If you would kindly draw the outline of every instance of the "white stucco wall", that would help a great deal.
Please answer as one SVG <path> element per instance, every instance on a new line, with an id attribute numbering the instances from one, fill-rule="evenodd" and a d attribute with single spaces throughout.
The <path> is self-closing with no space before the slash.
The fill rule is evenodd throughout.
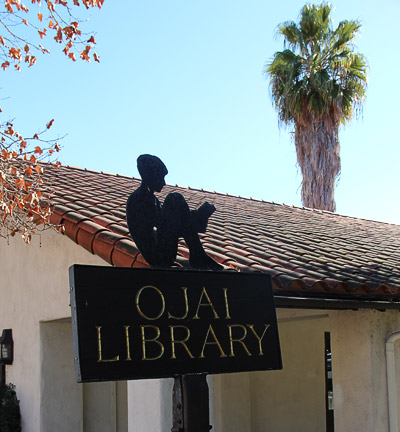
<path id="1" fill-rule="evenodd" d="M 373 310 L 363 310 L 359 311 L 339 311 L 330 313 L 330 320 L 332 332 L 332 351 L 333 373 L 335 417 L 335 432 L 346 432 L 350 430 L 354 432 L 385 432 L 389 430 L 385 348 L 386 339 L 393 333 L 400 331 L 400 313 L 396 311 L 381 312 Z M 397 380 L 400 375 L 400 364 L 398 364 L 396 370 Z M 399 354 L 397 350 L 395 358 L 399 359 Z M 399 349 L 398 343 L 395 349 Z"/>
<path id="2" fill-rule="evenodd" d="M 325 399 L 324 332 L 329 329 L 329 321 L 327 312 L 315 311 L 285 310 L 279 309 L 278 314 L 278 321 L 284 369 L 280 371 L 272 371 L 219 375 L 214 377 L 214 431 L 219 432 L 263 432 L 270 430 L 280 432 L 325 431 Z"/>
<path id="3" fill-rule="evenodd" d="M 20 238 L 10 238 L 9 245 L 4 241 L 0 241 L 0 265 L 1 270 L 0 293 L 1 297 L 0 310 L 0 328 L 12 328 L 14 343 L 14 364 L 7 367 L 7 381 L 16 384 L 17 395 L 20 401 L 23 428 L 24 432 L 40 432 L 40 391 L 43 384 L 40 379 L 40 322 L 70 317 L 68 270 L 69 266 L 76 263 L 106 265 L 104 261 L 97 257 L 92 255 L 65 237 L 53 231 L 49 230 L 42 235 L 41 244 L 38 237 L 33 239 L 32 244 L 28 246 Z"/>
<path id="4" fill-rule="evenodd" d="M 172 424 L 172 399 L 173 379 L 155 379 L 153 380 L 141 380 L 128 382 L 129 417 L 128 418 L 129 432 L 142 432 L 155 431 L 166 432 L 171 430 Z"/>
<path id="5" fill-rule="evenodd" d="M 46 322 L 40 324 L 40 343 L 41 351 L 40 356 L 41 380 L 40 413 L 41 425 L 40 432 L 83 432 L 83 399 L 82 384 L 75 383 L 74 376 L 74 365 L 71 332 L 71 323 L 67 319 L 66 322 Z"/>
<path id="6" fill-rule="evenodd" d="M 329 324 L 328 315 L 313 315 L 283 319 L 279 320 L 279 329 L 284 369 L 280 371 L 260 372 L 251 374 L 250 380 L 251 392 L 252 432 L 264 432 L 267 427 L 276 432 L 285 432 L 294 431 L 298 432 L 319 431 L 324 431 L 326 419 L 325 412 L 325 373 L 324 350 L 324 333 L 329 330 Z"/>
<path id="7" fill-rule="evenodd" d="M 396 311 L 379 312 L 366 310 L 356 311 L 313 311 L 279 310 L 280 326 L 284 371 L 243 374 L 221 375 L 214 378 L 214 397 L 211 403 L 213 432 L 264 432 L 272 427 L 276 431 L 324 430 L 322 425 L 325 414 L 324 398 L 321 394 L 323 361 L 323 334 L 328 328 L 332 336 L 332 349 L 335 419 L 335 432 L 388 432 L 388 419 L 385 350 L 385 341 L 390 334 L 400 330 L 400 314 Z M 42 361 L 50 356 L 46 350 L 58 350 L 57 344 L 43 343 L 48 337 L 53 342 L 52 332 L 56 331 L 59 344 L 70 337 L 68 322 L 47 323 L 70 317 L 68 267 L 74 263 L 106 265 L 104 261 L 92 255 L 65 237 L 48 230 L 42 237 L 41 246 L 37 237 L 29 247 L 19 239 L 10 239 L 10 245 L 0 241 L 0 267 L 2 274 L 0 285 L 0 328 L 12 328 L 15 347 L 15 360 L 13 366 L 7 366 L 7 381 L 15 383 L 20 401 L 24 432 L 62 432 L 55 418 L 68 418 L 68 412 L 75 412 L 74 421 L 85 425 L 83 410 L 78 413 L 77 405 L 84 405 L 82 386 L 72 382 L 63 390 L 54 387 L 53 392 L 64 391 L 74 395 L 77 385 L 81 391 L 76 393 L 76 397 L 65 397 L 66 405 L 57 405 L 60 399 L 52 401 L 50 392 L 41 397 L 41 389 L 50 389 L 55 365 L 71 370 L 71 363 L 63 360 L 71 355 L 71 345 L 60 351 L 50 366 Z M 172 380 L 128 382 L 128 399 L 129 415 L 117 412 L 114 424 L 123 423 L 129 416 L 129 432 L 168 432 L 172 426 L 171 409 Z M 125 388 L 116 386 L 112 392 L 126 399 Z M 53 410 L 47 419 L 43 415 L 46 409 Z M 72 426 L 71 432 L 80 431 L 79 426 Z M 92 420 L 87 416 L 86 423 L 89 429 Z M 397 370 L 397 380 L 400 375 L 400 364 Z M 291 421 L 297 417 L 297 425 Z M 395 359 L 400 358 L 398 350 Z"/>
<path id="8" fill-rule="evenodd" d="M 252 432 L 251 425 L 251 412 L 250 399 L 251 397 L 249 373 L 237 373 L 233 374 L 214 375 L 214 398 L 213 402 L 214 414 L 214 418 L 213 431 L 218 432 Z"/>
<path id="9" fill-rule="evenodd" d="M 286 310 L 278 309 L 279 327 L 284 367 L 283 371 L 259 372 L 244 374 L 221 375 L 214 378 L 215 386 L 215 396 L 214 401 L 215 417 L 214 428 L 215 432 L 264 432 L 271 429 L 277 432 L 325 431 L 324 335 L 325 330 L 331 332 L 335 432 L 389 432 L 385 347 L 386 340 L 393 333 L 400 331 L 400 314 L 397 310 L 383 312 L 372 310 L 344 311 L 316 311 Z M 397 400 L 400 403 L 400 341 L 395 345 Z"/>

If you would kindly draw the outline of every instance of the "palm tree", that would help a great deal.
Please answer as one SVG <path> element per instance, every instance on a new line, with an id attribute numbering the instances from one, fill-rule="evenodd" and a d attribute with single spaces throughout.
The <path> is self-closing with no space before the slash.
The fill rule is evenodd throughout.
<path id="1" fill-rule="evenodd" d="M 330 16 L 331 8 L 330 4 L 322 3 L 318 5 L 306 4 L 301 11 L 298 24 L 290 21 L 278 25 L 277 33 L 284 36 L 284 50 L 275 53 L 272 62 L 266 65 L 265 73 L 269 77 L 273 103 L 278 112 L 279 122 L 294 127 L 294 139 L 298 162 L 300 166 L 303 179 L 302 184 L 302 202 L 307 207 L 335 211 L 334 191 L 335 181 L 340 171 L 340 146 L 338 136 L 339 125 L 348 123 L 354 113 L 359 113 L 364 100 L 367 84 L 367 61 L 363 55 L 354 52 L 354 40 L 361 26 L 361 22 L 354 20 L 340 22 L 336 29 L 333 29 Z"/>

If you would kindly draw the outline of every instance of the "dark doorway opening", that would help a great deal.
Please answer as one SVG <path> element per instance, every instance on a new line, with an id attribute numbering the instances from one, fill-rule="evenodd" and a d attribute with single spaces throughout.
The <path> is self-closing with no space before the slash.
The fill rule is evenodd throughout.
<path id="1" fill-rule="evenodd" d="M 5 365 L 1 364 L 0 365 L 0 384 L 5 384 L 6 382 L 6 375 L 5 377 L 6 372 Z"/>
<path id="2" fill-rule="evenodd" d="M 325 340 L 325 392 L 326 414 L 326 432 L 334 432 L 334 415 L 333 392 L 332 367 L 332 363 L 331 342 L 330 332 L 325 332 L 324 336 Z"/>

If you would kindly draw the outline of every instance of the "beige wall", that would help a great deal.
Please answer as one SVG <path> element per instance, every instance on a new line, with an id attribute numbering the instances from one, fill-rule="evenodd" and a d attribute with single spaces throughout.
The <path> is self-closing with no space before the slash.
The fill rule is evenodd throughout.
<path id="1" fill-rule="evenodd" d="M 302 317 L 284 319 L 279 321 L 279 329 L 284 369 L 280 371 L 262 372 L 250 374 L 251 392 L 252 432 L 264 432 L 269 429 L 275 432 L 295 432 L 325 431 L 325 374 L 324 351 L 324 332 L 329 330 L 329 321 L 327 317 L 315 316 L 306 316 Z"/>
<path id="2" fill-rule="evenodd" d="M 261 372 L 214 376 L 215 396 L 214 400 L 215 418 L 215 432 L 278 432 L 325 431 L 324 335 L 325 330 L 331 332 L 332 363 L 333 371 L 335 432 L 389 432 L 385 342 L 391 334 L 400 331 L 400 314 L 397 310 L 383 312 L 372 310 L 344 311 L 316 311 L 278 310 L 280 336 L 284 370 L 280 371 Z M 400 340 L 395 345 L 397 401 L 400 404 Z"/>
<path id="3" fill-rule="evenodd" d="M 128 381 L 129 416 L 128 421 L 129 428 L 129 432 L 170 432 L 172 425 L 172 399 L 173 379 L 155 379 L 149 380 Z"/>
<path id="4" fill-rule="evenodd" d="M 23 427 L 24 432 L 38 432 L 40 428 L 40 390 L 44 384 L 41 379 L 40 322 L 63 318 L 70 316 L 68 270 L 69 266 L 76 263 L 105 265 L 104 261 L 97 257 L 92 255 L 65 237 L 51 230 L 45 232 L 42 236 L 40 245 L 39 238 L 34 238 L 32 244 L 28 246 L 20 238 L 10 238 L 9 245 L 3 240 L 0 244 L 0 266 L 2 277 L 0 283 L 0 328 L 12 328 L 13 332 L 15 361 L 13 365 L 7 367 L 7 381 L 15 384 L 21 408 Z"/>
<path id="5" fill-rule="evenodd" d="M 130 382 L 128 393 L 126 383 L 112 383 L 76 384 L 73 362 L 69 299 L 69 281 L 68 268 L 74 264 L 107 265 L 103 260 L 89 253 L 64 236 L 52 231 L 48 231 L 43 234 L 41 241 L 35 237 L 31 245 L 25 245 L 21 239 L 12 238 L 9 245 L 5 242 L 0 242 L 0 263 L 2 274 L 0 285 L 0 295 L 7 300 L 0 303 L 0 328 L 12 328 L 14 341 L 14 364 L 7 367 L 7 381 L 15 384 L 20 404 L 24 432 L 108 432 L 128 430 L 128 415 L 126 410 L 130 394 L 129 432 L 169 431 L 172 424 L 172 380 L 163 380 Z M 95 409 L 101 405 L 100 413 L 108 418 L 106 423 Z M 156 426 L 148 430 L 147 425 Z"/>
<path id="6" fill-rule="evenodd" d="M 83 414 L 82 385 L 75 382 L 74 377 L 74 367 L 71 330 L 71 322 L 48 322 L 40 324 L 41 368 L 41 392 L 40 403 L 40 408 L 41 432 L 82 432 Z M 18 391 L 18 396 L 22 392 Z"/>
<path id="7" fill-rule="evenodd" d="M 255 372 L 240 374 L 220 375 L 214 377 L 214 389 L 216 396 L 214 400 L 215 418 L 215 432 L 222 432 L 293 432 L 325 431 L 325 423 L 324 332 L 329 329 L 329 323 L 328 314 L 319 312 L 279 310 L 279 331 L 284 369 L 280 371 Z"/>
<path id="8" fill-rule="evenodd" d="M 214 418 L 213 431 L 218 432 L 251 432 L 251 417 L 250 396 L 251 398 L 249 373 L 234 373 L 236 374 L 214 375 L 214 398 L 213 402 Z"/>
<path id="9" fill-rule="evenodd" d="M 388 432 L 388 418 L 385 349 L 385 342 L 391 333 L 400 331 L 400 314 L 396 311 L 379 312 L 373 311 L 318 311 L 278 310 L 284 369 L 280 372 L 268 372 L 214 376 L 213 423 L 215 432 L 243 432 L 324 431 L 325 408 L 323 374 L 323 332 L 331 330 L 333 369 L 335 418 L 335 432 Z M 68 271 L 69 266 L 76 263 L 105 265 L 104 261 L 92 255 L 66 238 L 49 230 L 42 237 L 41 247 L 37 238 L 29 247 L 19 239 L 10 239 L 10 244 L 0 243 L 0 267 L 2 274 L 0 285 L 0 328 L 12 328 L 15 345 L 15 360 L 13 366 L 7 366 L 7 381 L 15 383 L 21 406 L 24 432 L 45 432 L 52 429 L 56 432 L 63 430 L 56 425 L 47 430 L 48 420 L 41 423 L 40 418 L 47 408 L 55 411 L 50 414 L 63 417 L 75 409 L 79 396 L 68 406 L 59 407 L 57 400 L 51 400 L 51 392 L 41 397 L 41 389 L 51 388 L 53 370 L 44 371 L 44 358 L 49 358 L 47 350 L 56 349 L 44 340 L 54 341 L 53 331 L 58 332 L 58 343 L 68 339 L 69 331 L 64 323 L 53 323 L 56 327 L 46 327 L 49 321 L 70 317 Z M 129 432 L 165 432 L 171 429 L 171 402 L 172 380 L 128 382 Z M 74 395 L 76 383 L 70 382 L 64 391 Z M 71 372 L 71 366 L 59 359 L 55 362 Z M 396 344 L 396 360 L 400 357 L 400 346 Z M 70 347 L 65 347 L 65 356 L 71 356 Z M 126 415 L 120 414 L 121 422 L 125 421 Z M 116 394 L 122 390 L 116 387 Z M 71 432 L 80 430 L 74 427 Z M 399 365 L 397 379 L 400 375 Z"/>
<path id="10" fill-rule="evenodd" d="M 382 312 L 371 310 L 362 310 L 354 311 L 331 312 L 330 318 L 332 333 L 332 350 L 333 372 L 335 416 L 335 432 L 346 432 L 350 430 L 356 432 L 385 432 L 389 430 L 385 348 L 386 341 L 392 333 L 400 331 L 400 315 L 398 311 L 390 311 Z M 396 358 L 399 358 L 399 344 L 396 344 L 395 350 Z M 397 380 L 400 375 L 400 363 L 396 369 Z"/>

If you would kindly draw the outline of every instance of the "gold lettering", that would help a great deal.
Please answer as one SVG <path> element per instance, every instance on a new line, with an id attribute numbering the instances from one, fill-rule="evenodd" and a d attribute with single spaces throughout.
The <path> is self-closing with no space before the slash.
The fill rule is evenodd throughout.
<path id="1" fill-rule="evenodd" d="M 102 343 L 101 332 L 102 326 L 96 326 L 97 332 L 98 352 L 98 358 L 97 362 L 110 362 L 119 361 L 119 355 L 111 359 L 103 359 L 102 356 Z"/>
<path id="2" fill-rule="evenodd" d="M 184 347 L 187 353 L 189 354 L 190 358 L 194 358 L 194 357 L 190 351 L 186 344 L 190 337 L 190 330 L 188 327 L 181 325 L 177 326 L 168 326 L 170 327 L 171 337 L 171 344 L 172 354 L 171 359 L 176 359 L 175 350 L 175 344 L 179 343 L 180 344 Z M 174 329 L 176 328 L 184 328 L 186 331 L 186 336 L 184 339 L 180 340 L 175 340 Z"/>
<path id="3" fill-rule="evenodd" d="M 135 301 L 137 310 L 140 316 L 148 320 L 156 320 L 160 318 L 163 314 L 165 310 L 165 301 L 164 297 L 162 293 L 158 288 L 154 286 L 149 285 L 143 287 L 137 292 Z M 158 315 L 154 317 L 150 317 L 144 314 L 141 309 L 139 304 L 140 300 L 140 297 L 143 291 L 148 288 L 153 290 L 157 292 L 160 296 L 162 302 L 162 306 L 160 311 Z"/>
<path id="4" fill-rule="evenodd" d="M 228 298 L 227 294 L 228 288 L 223 288 L 224 294 L 225 305 L 226 311 L 226 319 L 231 319 L 229 308 Z"/>
<path id="5" fill-rule="evenodd" d="M 259 355 L 265 355 L 263 354 L 262 345 L 262 340 L 267 330 L 270 326 L 270 324 L 265 324 L 265 328 L 263 333 L 262 333 L 261 337 L 257 334 L 254 328 L 254 325 L 252 324 L 248 324 L 246 325 L 250 328 L 257 339 L 259 343 Z"/>
<path id="6" fill-rule="evenodd" d="M 181 287 L 184 292 L 185 306 L 185 313 L 182 317 L 178 317 L 174 316 L 168 312 L 168 318 L 176 319 L 179 320 L 186 319 L 188 314 L 189 309 L 187 293 L 187 287 Z"/>
<path id="7" fill-rule="evenodd" d="M 228 325 L 229 331 L 230 344 L 231 352 L 230 356 L 233 357 L 235 356 L 234 352 L 233 343 L 237 342 L 241 344 L 245 350 L 248 356 L 252 355 L 247 348 L 244 342 L 242 341 L 246 338 L 247 334 L 247 330 L 245 326 L 238 324 L 236 325 Z M 238 338 L 233 338 L 232 333 L 232 328 L 233 328 L 236 327 L 243 329 L 243 333 L 242 337 Z"/>
<path id="8" fill-rule="evenodd" d="M 125 330 L 126 346 L 127 354 L 126 361 L 131 361 L 132 359 L 130 353 L 130 345 L 129 334 L 129 330 L 130 326 L 128 325 L 126 325 L 124 326 Z"/>
<path id="9" fill-rule="evenodd" d="M 157 340 L 159 338 L 160 334 L 160 330 L 157 326 L 149 325 L 141 325 L 142 343 L 142 350 L 143 354 L 142 356 L 142 360 L 156 360 L 162 357 L 164 353 L 164 346 L 161 342 Z M 153 357 L 147 357 L 146 354 L 146 343 L 150 343 L 148 342 L 153 342 L 159 345 L 160 347 L 160 352 L 157 356 Z M 146 339 L 145 334 L 145 328 L 152 328 L 156 330 L 156 335 L 154 338 L 150 339 Z"/>
<path id="10" fill-rule="evenodd" d="M 201 353 L 199 357 L 199 358 L 203 358 L 205 357 L 204 352 L 205 346 L 208 345 L 217 345 L 220 351 L 220 357 L 227 357 L 222 348 L 216 336 L 211 324 L 210 323 L 204 342 Z M 211 333 L 214 339 L 214 342 L 207 342 L 208 338 L 208 337 L 210 333 Z"/>
<path id="11" fill-rule="evenodd" d="M 205 288 L 204 286 L 200 297 L 198 306 L 194 317 L 192 318 L 195 319 L 199 319 L 198 313 L 199 311 L 200 306 L 206 306 L 211 307 L 212 310 L 214 314 L 214 318 L 217 319 L 219 319 L 219 317 L 215 309 L 207 292 Z M 207 301 L 207 303 L 201 303 L 203 296 L 205 296 Z"/>

